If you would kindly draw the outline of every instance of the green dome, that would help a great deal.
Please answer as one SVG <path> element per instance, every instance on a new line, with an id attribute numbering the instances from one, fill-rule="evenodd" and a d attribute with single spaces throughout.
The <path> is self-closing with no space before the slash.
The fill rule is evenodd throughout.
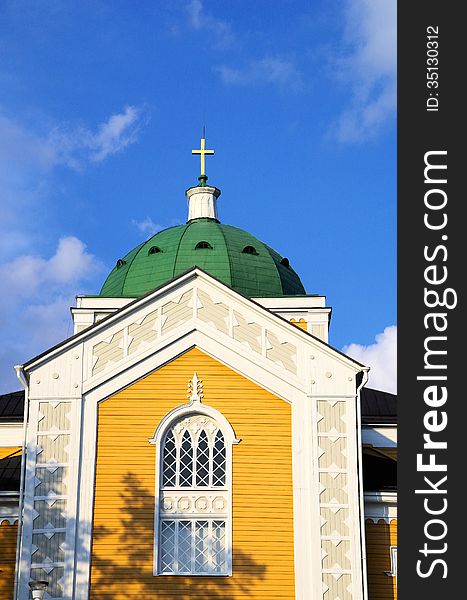
<path id="1" fill-rule="evenodd" d="M 198 266 L 243 295 L 250 297 L 271 297 L 307 294 L 298 276 L 290 266 L 287 259 L 283 258 L 271 248 L 244 230 L 220 223 L 216 219 L 199 218 L 182 225 L 169 228 L 159 232 L 120 259 L 105 281 L 100 293 L 104 297 L 138 297 L 161 285 L 194 266 Z"/>

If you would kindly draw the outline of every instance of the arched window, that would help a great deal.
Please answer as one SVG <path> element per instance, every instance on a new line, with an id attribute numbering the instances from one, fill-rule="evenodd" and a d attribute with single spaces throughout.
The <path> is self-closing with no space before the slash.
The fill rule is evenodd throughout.
<path id="1" fill-rule="evenodd" d="M 212 250 L 213 248 L 211 244 L 209 242 L 205 241 L 201 241 L 197 243 L 195 247 L 195 250 L 206 249 Z"/>
<path id="2" fill-rule="evenodd" d="M 231 431 L 225 432 L 216 416 L 194 412 L 187 414 L 182 415 L 171 421 L 160 436 L 158 506 L 159 510 L 156 547 L 156 573 L 160 575 L 229 575 L 231 571 L 231 550 L 230 546 L 231 530 L 231 444 L 237 441 Z"/>
<path id="3" fill-rule="evenodd" d="M 243 247 L 242 253 L 253 255 L 258 255 L 258 253 L 254 247 L 250 245 Z"/>

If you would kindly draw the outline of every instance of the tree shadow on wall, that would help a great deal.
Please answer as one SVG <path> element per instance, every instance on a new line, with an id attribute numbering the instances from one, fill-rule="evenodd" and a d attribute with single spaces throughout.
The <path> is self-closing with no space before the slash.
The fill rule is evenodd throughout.
<path id="1" fill-rule="evenodd" d="M 115 499 L 115 504 L 123 505 L 118 520 L 113 520 L 113 508 L 109 507 L 109 525 L 95 525 L 93 531 L 90 600 L 102 600 L 160 598 L 167 600 L 232 600 L 249 597 L 252 592 L 252 586 L 265 577 L 266 567 L 257 563 L 251 556 L 237 548 L 233 547 L 233 577 L 223 576 L 153 576 L 154 510 L 154 495 L 149 493 L 136 475 L 129 473 L 123 478 L 120 500 Z M 99 514 L 98 522 L 103 520 Z"/>

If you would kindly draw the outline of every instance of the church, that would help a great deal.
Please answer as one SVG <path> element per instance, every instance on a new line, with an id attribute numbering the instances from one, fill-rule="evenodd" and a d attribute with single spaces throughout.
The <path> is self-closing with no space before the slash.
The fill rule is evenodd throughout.
<path id="1" fill-rule="evenodd" d="M 222 600 L 395 600 L 397 592 L 396 396 L 366 387 L 369 369 L 329 344 L 331 311 L 324 296 L 307 293 L 290 260 L 244 230 L 221 222 L 218 211 L 221 191 L 208 183 L 205 166 L 206 149 L 204 136 L 200 146 L 201 172 L 197 185 L 187 190 L 188 222 L 161 231 L 118 259 L 97 296 L 79 296 L 71 310 L 75 334 L 16 368 L 21 390 L 0 396 L 0 599 L 103 600 L 107 599 Z"/>

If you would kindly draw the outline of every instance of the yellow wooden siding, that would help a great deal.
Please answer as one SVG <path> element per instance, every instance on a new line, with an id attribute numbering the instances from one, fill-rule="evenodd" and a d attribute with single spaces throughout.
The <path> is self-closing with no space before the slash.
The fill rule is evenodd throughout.
<path id="1" fill-rule="evenodd" d="M 13 596 L 16 551 L 17 531 L 17 524 L 12 525 L 6 520 L 0 519 L 0 598 L 6 600 L 11 600 Z"/>
<path id="2" fill-rule="evenodd" d="M 296 318 L 291 318 L 290 321 L 291 323 L 300 328 L 306 331 L 307 331 L 307 322 L 304 320 L 306 319 L 301 318 L 298 320 L 294 319 Z"/>
<path id="3" fill-rule="evenodd" d="M 196 349 L 192 349 L 164 367 L 103 402 L 99 409 L 98 447 L 95 498 L 91 582 L 91 598 L 139 599 L 145 597 L 183 600 L 188 599 L 210 600 L 251 598 L 291 600 L 294 596 L 292 470 L 291 459 L 291 408 L 288 404 Z M 161 419 L 172 409 L 187 401 L 187 385 L 195 370 L 204 383 L 204 403 L 217 409 L 228 419 L 241 443 L 233 446 L 233 575 L 229 577 L 153 576 L 153 535 L 154 517 L 155 447 L 148 443 Z"/>
<path id="4" fill-rule="evenodd" d="M 396 578 L 387 575 L 391 568 L 390 546 L 397 546 L 397 520 L 393 519 L 389 524 L 382 520 L 375 524 L 372 520 L 366 520 L 366 540 L 367 556 L 368 590 L 369 600 L 395 600 L 397 596 Z"/>

